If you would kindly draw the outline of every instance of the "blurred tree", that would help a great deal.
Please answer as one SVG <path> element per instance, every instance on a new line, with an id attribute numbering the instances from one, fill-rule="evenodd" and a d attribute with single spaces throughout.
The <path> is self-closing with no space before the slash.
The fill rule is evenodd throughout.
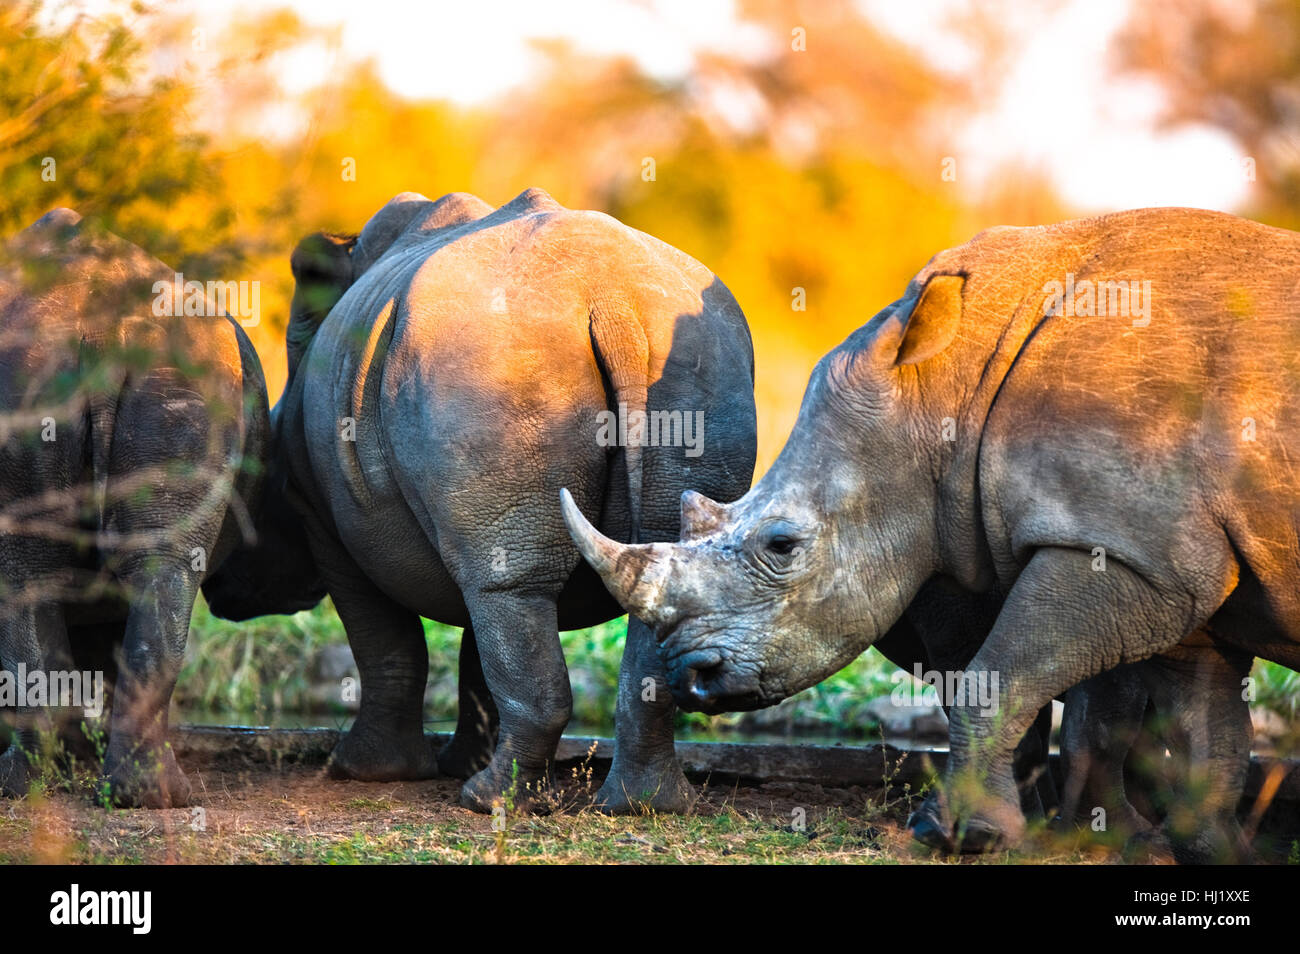
<path id="1" fill-rule="evenodd" d="M 579 54 L 563 40 L 538 42 L 541 66 L 529 82 L 477 108 L 403 99 L 385 87 L 374 64 L 343 61 L 336 31 L 308 27 L 285 10 L 202 20 L 131 7 L 113 16 L 59 18 L 32 4 L 0 0 L 0 116 L 13 116 L 0 125 L 0 233 L 22 227 L 53 205 L 65 204 L 104 218 L 110 228 L 189 273 L 261 281 L 262 322 L 252 330 L 274 396 L 285 381 L 283 333 L 291 289 L 289 253 L 300 236 L 320 228 L 355 232 L 394 193 L 470 191 L 497 205 L 533 185 L 571 207 L 599 209 L 681 248 L 717 272 L 733 290 L 750 320 L 757 357 L 761 471 L 774 459 L 791 427 L 808 375 L 815 360 L 902 292 L 908 279 L 936 251 L 965 240 L 986 225 L 1059 219 L 1051 195 L 1029 176 L 1007 176 L 1015 186 L 977 203 L 940 175 L 954 128 L 986 81 L 937 71 L 916 53 L 878 31 L 852 3 L 743 0 L 737 29 L 751 39 L 731 52 L 700 53 L 687 74 L 670 82 L 644 74 L 632 60 Z M 324 83 L 304 94 L 288 91 L 277 81 L 287 56 L 305 52 L 334 59 Z M 58 164 L 54 182 L 40 178 L 45 155 Z"/>
<path id="2" fill-rule="evenodd" d="M 82 14 L 68 20 L 47 16 L 40 3 L 0 1 L 0 124 L 0 234 L 22 229 L 54 206 L 67 205 L 180 267 L 203 262 L 210 266 L 229 259 L 230 206 L 209 204 L 204 216 L 205 234 L 197 235 L 176 228 L 166 214 L 170 207 L 195 191 L 218 188 L 221 180 L 205 156 L 203 138 L 185 129 L 185 119 L 192 102 L 191 91 L 173 76 L 147 78 L 147 51 L 138 36 L 155 16 L 141 6 L 95 18 Z"/>
<path id="3" fill-rule="evenodd" d="M 1118 47 L 1118 67 L 1150 76 L 1159 82 L 1170 98 L 1165 120 L 1171 125 L 1192 122 L 1211 123 L 1232 135 L 1252 162 L 1255 179 L 1254 207 L 1248 211 L 1263 220 L 1292 228 L 1300 228 L 1300 2 L 1296 0 L 1260 0 L 1256 2 L 1226 3 L 1215 0 L 1138 0 Z"/>

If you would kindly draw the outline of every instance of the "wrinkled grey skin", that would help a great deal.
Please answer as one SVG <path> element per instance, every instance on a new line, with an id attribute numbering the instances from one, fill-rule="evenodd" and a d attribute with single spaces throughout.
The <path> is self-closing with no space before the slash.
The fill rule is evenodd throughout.
<path id="1" fill-rule="evenodd" d="M 966 592 L 937 577 L 925 583 L 902 617 L 873 644 L 875 649 L 905 672 L 947 672 L 964 670 L 989 633 L 998 611 L 998 600 Z M 1051 708 L 1045 705 L 1038 718 L 1017 747 L 1014 759 L 1014 773 L 1020 794 L 1022 811 L 1030 818 L 1051 818 L 1061 804 L 1047 761 L 1050 746 Z M 1098 756 L 1079 766 L 1084 773 L 1091 769 L 1097 777 L 1089 779 L 1088 792 L 1109 790 L 1108 778 L 1101 775 L 1105 762 Z M 914 831 L 939 822 L 924 810 L 914 813 L 908 824 Z M 951 700 L 940 696 L 945 712 L 951 714 Z M 1083 735 L 1075 735 L 1080 746 L 1087 741 Z M 1125 758 L 1122 753 L 1118 756 L 1121 769 Z"/>
<path id="2" fill-rule="evenodd" d="M 996 622 L 968 668 L 999 675 L 997 718 L 982 717 L 969 703 L 952 711 L 944 842 L 975 851 L 1017 842 L 1025 827 L 1011 767 L 1011 751 L 1049 699 L 1122 664 L 1147 661 L 1142 676 L 1185 733 L 1208 816 L 1220 818 L 1236 804 L 1247 762 L 1251 726 L 1240 686 L 1253 654 L 1294 667 L 1300 663 L 1300 485 L 1287 460 L 1300 432 L 1297 301 L 1300 284 L 1300 234 L 1199 210 L 1153 208 L 1037 228 L 997 228 L 932 259 L 904 295 L 822 360 L 814 371 L 793 432 L 775 465 L 747 495 L 729 506 L 685 494 L 682 542 L 628 547 L 603 538 L 566 505 L 566 518 L 585 555 L 621 602 L 656 626 L 674 695 L 683 706 L 709 711 L 766 706 L 821 680 L 890 629 L 933 575 L 1003 600 Z M 1063 282 L 1082 279 L 1151 281 L 1149 322 L 1136 315 L 1072 316 L 1049 309 L 1049 282 Z"/>
<path id="3" fill-rule="evenodd" d="M 572 545 L 556 503 L 559 487 L 571 487 L 579 505 L 616 539 L 670 540 L 678 538 L 678 497 L 687 487 L 704 486 L 725 499 L 737 498 L 750 484 L 756 452 L 752 347 L 745 319 L 730 293 L 707 269 L 680 252 L 601 214 L 566 210 L 540 190 L 530 190 L 496 211 L 472 195 L 450 194 L 435 202 L 409 192 L 390 200 L 356 238 L 313 235 L 294 252 L 295 294 L 288 338 L 290 380 L 273 416 L 277 446 L 268 481 L 292 506 L 262 514 L 260 546 L 237 554 L 204 589 L 214 613 L 232 618 L 283 611 L 283 600 L 301 596 L 314 572 L 333 598 L 356 656 L 362 688 L 359 718 L 331 756 L 334 775 L 366 780 L 426 778 L 438 772 L 467 778 L 461 803 L 486 813 L 512 783 L 512 764 L 518 762 L 518 805 L 530 800 L 525 789 L 544 777 L 571 712 L 571 690 L 557 630 L 590 626 L 622 612 Z M 665 812 L 685 809 L 692 794 L 672 751 L 672 704 L 649 627 L 632 619 L 620 677 L 614 766 L 597 799 L 609 811 L 626 811 L 641 803 Z M 421 730 L 428 657 L 419 617 L 466 627 L 461 652 L 460 716 L 453 741 L 436 758 Z M 683 447 L 607 447 L 597 444 L 598 414 L 619 406 L 704 413 L 703 453 L 688 458 Z M 355 422 L 355 441 L 341 439 L 345 418 Z"/>
<path id="4" fill-rule="evenodd" d="M 75 212 L 61 208 L 48 214 L 0 248 L 0 418 L 7 424 L 0 445 L 0 612 L 0 666 L 10 671 L 101 669 L 112 690 L 108 743 L 103 768 L 108 794 L 119 805 L 163 807 L 186 805 L 191 788 L 165 741 L 168 704 L 182 660 L 194 600 L 204 575 L 231 552 L 241 537 L 240 515 L 258 504 L 268 424 L 265 384 L 256 354 L 239 325 L 207 303 L 208 316 L 155 317 L 153 282 L 172 281 L 174 271 L 127 242 L 85 226 Z M 1 713 L 16 728 L 16 743 L 0 755 L 0 793 L 20 797 L 28 788 L 29 754 L 43 725 L 64 729 L 81 721 L 82 710 L 22 708 Z"/>
<path id="5" fill-rule="evenodd" d="M 1191 861 L 1227 860 L 1245 856 L 1245 848 L 1234 843 L 1235 821 L 1226 815 L 1215 824 L 1174 840 L 1152 823 L 1175 800 L 1151 771 L 1167 744 L 1182 761 L 1190 754 L 1184 734 L 1151 718 L 1148 688 L 1142 676 L 1152 662 L 1123 666 L 1088 680 L 1065 694 L 1060 746 L 1064 786 L 1059 794 L 1047 765 L 1052 711 L 1046 706 L 1014 752 L 1013 767 L 1024 815 L 1091 832 L 1099 809 L 1104 812 L 1103 832 L 1115 843 L 1130 842 L 1134 857 L 1157 859 L 1173 856 Z M 973 594 L 938 576 L 924 584 L 900 620 L 872 645 L 888 659 L 910 674 L 918 664 L 923 671 L 964 672 L 992 629 L 1003 602 L 997 594 Z M 940 801 L 932 797 L 912 813 L 907 825 L 919 840 L 937 847 L 952 847 Z M 1178 788 L 1185 791 L 1190 780 L 1184 779 Z M 951 700 L 945 700 L 945 711 L 951 713 Z M 1141 810 L 1129 800 L 1138 796 Z M 1184 718 L 1196 718 L 1193 709 Z"/>

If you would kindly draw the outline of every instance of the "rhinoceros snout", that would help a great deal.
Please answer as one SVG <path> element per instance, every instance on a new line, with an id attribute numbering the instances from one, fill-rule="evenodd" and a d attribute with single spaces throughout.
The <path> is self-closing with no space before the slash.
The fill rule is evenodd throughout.
<path id="1" fill-rule="evenodd" d="M 681 709 L 710 714 L 760 707 L 757 679 L 738 670 L 729 664 L 721 653 L 715 650 L 698 650 L 682 654 L 668 664 L 668 681 L 675 700 Z"/>

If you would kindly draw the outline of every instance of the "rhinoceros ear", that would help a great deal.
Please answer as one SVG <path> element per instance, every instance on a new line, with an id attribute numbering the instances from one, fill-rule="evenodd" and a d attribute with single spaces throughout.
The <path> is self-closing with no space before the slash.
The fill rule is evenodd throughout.
<path id="1" fill-rule="evenodd" d="M 893 364 L 900 365 L 920 363 L 944 350 L 952 341 L 960 328 L 962 313 L 962 294 L 966 277 L 960 275 L 935 275 L 929 279 L 909 314 L 901 317 L 903 324 L 901 337 Z"/>
<path id="2" fill-rule="evenodd" d="M 292 254 L 290 263 L 295 285 L 286 337 L 290 378 L 307 347 L 325 317 L 351 285 L 354 277 L 351 258 L 357 236 L 318 232 L 303 238 Z"/>
<path id="3" fill-rule="evenodd" d="M 303 238 L 293 251 L 290 262 L 292 275 L 297 283 L 337 285 L 349 286 L 353 278 L 351 255 L 357 241 L 357 235 L 319 231 Z"/>

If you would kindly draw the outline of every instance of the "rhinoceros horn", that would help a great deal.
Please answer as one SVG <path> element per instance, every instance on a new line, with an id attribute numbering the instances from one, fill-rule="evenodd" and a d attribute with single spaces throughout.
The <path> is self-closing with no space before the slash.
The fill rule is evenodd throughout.
<path id="1" fill-rule="evenodd" d="M 563 516 L 570 535 L 583 556 L 602 578 L 611 595 L 628 611 L 650 625 L 656 626 L 669 622 L 677 613 L 670 597 L 670 579 L 673 574 L 673 545 L 664 543 L 644 544 L 623 544 L 608 538 L 591 525 L 576 505 L 567 489 L 561 489 L 561 504 Z"/>

